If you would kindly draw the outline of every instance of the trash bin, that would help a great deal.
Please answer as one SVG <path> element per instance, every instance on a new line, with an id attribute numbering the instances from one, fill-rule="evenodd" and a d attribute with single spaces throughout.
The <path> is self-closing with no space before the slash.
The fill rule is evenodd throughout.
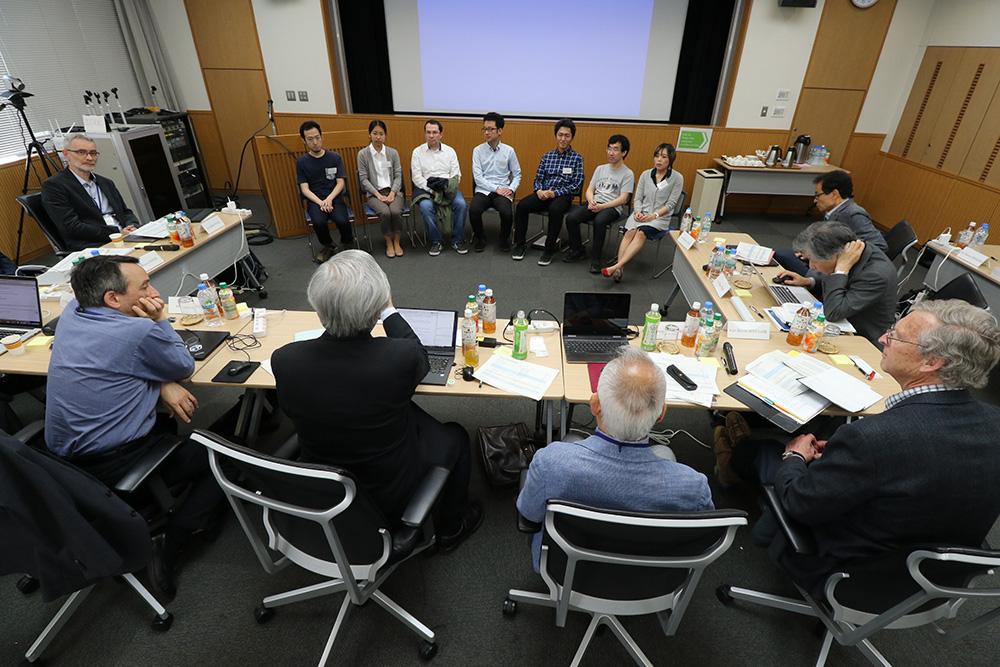
<path id="1" fill-rule="evenodd" d="M 703 217 L 706 212 L 712 212 L 714 220 L 717 218 L 724 179 L 724 173 L 716 169 L 699 169 L 696 173 L 696 178 L 690 202 L 694 215 Z"/>

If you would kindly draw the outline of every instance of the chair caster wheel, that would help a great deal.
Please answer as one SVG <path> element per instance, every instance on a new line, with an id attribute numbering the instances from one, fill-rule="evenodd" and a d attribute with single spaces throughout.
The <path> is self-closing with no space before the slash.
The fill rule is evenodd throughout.
<path id="1" fill-rule="evenodd" d="M 173 615 L 168 612 L 166 618 L 155 617 L 149 626 L 155 631 L 164 632 L 170 629 L 173 621 Z"/>
<path id="2" fill-rule="evenodd" d="M 509 598 L 506 598 L 503 603 L 502 611 L 503 615 L 508 617 L 512 617 L 516 614 L 517 608 L 517 602 Z"/>
<path id="3" fill-rule="evenodd" d="M 734 600 L 730 593 L 731 587 L 723 584 L 716 589 L 716 596 L 722 604 L 728 606 L 732 604 Z"/>
<path id="4" fill-rule="evenodd" d="M 267 290 L 261 290 L 257 293 L 260 299 L 265 299 L 269 296 Z"/>
<path id="5" fill-rule="evenodd" d="M 421 658 L 428 661 L 435 657 L 438 651 L 438 645 L 435 643 L 429 642 L 425 640 L 421 642 L 418 651 Z"/>
<path id="6" fill-rule="evenodd" d="M 266 623 L 274 617 L 275 611 L 273 608 L 268 608 L 262 605 L 254 609 L 254 616 L 257 623 L 262 624 Z"/>
<path id="7" fill-rule="evenodd" d="M 27 595 L 36 591 L 40 586 L 39 580 L 27 575 L 25 575 L 17 582 L 16 587 L 22 594 Z"/>

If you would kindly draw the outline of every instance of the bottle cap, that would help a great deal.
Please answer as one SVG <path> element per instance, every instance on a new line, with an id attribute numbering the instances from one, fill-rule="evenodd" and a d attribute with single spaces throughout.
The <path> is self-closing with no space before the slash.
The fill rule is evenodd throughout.
<path id="1" fill-rule="evenodd" d="M 207 273 L 201 273 L 199 277 L 202 281 L 206 283 L 206 285 L 209 280 L 209 277 Z"/>
<path id="2" fill-rule="evenodd" d="M 525 318 L 525 314 L 523 310 L 518 310 L 520 311 L 517 311 L 516 319 L 523 319 Z"/>
<path id="3" fill-rule="evenodd" d="M 485 296 L 493 296 L 493 290 L 492 288 L 489 288 L 485 289 Z"/>
<path id="4" fill-rule="evenodd" d="M 709 309 L 713 307 L 713 303 L 710 301 L 706 301 L 704 304 L 704 308 L 705 308 Z"/>
<path id="5" fill-rule="evenodd" d="M 100 254 L 99 250 L 95 249 L 93 250 L 91 250 L 91 256 L 96 256 Z"/>
<path id="6" fill-rule="evenodd" d="M 655 302 L 651 304 L 650 309 L 652 311 L 659 311 L 659 305 Z"/>
<path id="7" fill-rule="evenodd" d="M 808 308 L 812 307 L 812 303 L 811 305 L 810 302 L 804 301 L 801 304 L 801 306 L 808 309 Z"/>
<path id="8" fill-rule="evenodd" d="M 701 302 L 696 301 L 692 303 L 692 309 L 697 310 L 701 309 Z"/>
<path id="9" fill-rule="evenodd" d="M 206 284 L 204 283 L 199 283 L 198 285 L 198 289 L 200 290 L 204 290 L 207 289 Z"/>
<path id="10" fill-rule="evenodd" d="M 222 282 L 218 284 L 221 289 L 226 289 L 228 288 L 228 284 L 224 282 Z"/>
<path id="11" fill-rule="evenodd" d="M 822 322 L 826 321 L 824 320 L 826 319 L 824 315 L 820 315 L 817 317 L 817 321 Z"/>
<path id="12" fill-rule="evenodd" d="M 484 291 L 486 288 L 485 284 L 480 284 L 479 287 L 479 291 Z"/>
<path id="13" fill-rule="evenodd" d="M 818 301 L 816 301 L 813 305 L 814 308 L 818 309 L 822 308 L 822 303 Z"/>

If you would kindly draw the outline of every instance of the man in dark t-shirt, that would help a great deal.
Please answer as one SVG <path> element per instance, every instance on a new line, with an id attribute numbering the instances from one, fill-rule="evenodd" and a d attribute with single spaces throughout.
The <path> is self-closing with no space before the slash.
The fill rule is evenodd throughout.
<path id="1" fill-rule="evenodd" d="M 297 181 L 302 195 L 306 200 L 307 210 L 318 240 L 323 247 L 316 259 L 323 263 L 338 251 L 327 228 L 330 221 L 337 225 L 343 245 L 348 246 L 353 245 L 353 235 L 344 196 L 346 185 L 346 174 L 341 156 L 336 152 L 324 150 L 322 133 L 319 125 L 313 121 L 306 121 L 300 127 L 300 135 L 309 153 L 296 160 Z"/>

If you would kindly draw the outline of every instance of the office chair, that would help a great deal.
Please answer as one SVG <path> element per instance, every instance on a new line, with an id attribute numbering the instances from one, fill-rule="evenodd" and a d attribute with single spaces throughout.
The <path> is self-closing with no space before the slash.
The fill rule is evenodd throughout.
<path id="1" fill-rule="evenodd" d="M 975 280 L 970 273 L 962 273 L 935 292 L 929 294 L 926 298 L 930 300 L 937 300 L 958 299 L 980 308 L 988 310 L 989 305 L 982 293 Z"/>
<path id="2" fill-rule="evenodd" d="M 958 640 L 1000 616 L 999 606 L 959 626 L 946 631 L 937 625 L 938 620 L 954 618 L 962 604 L 970 598 L 986 598 L 1000 600 L 1000 588 L 980 588 L 977 581 L 1000 566 L 1000 551 L 966 548 L 961 545 L 912 545 L 875 557 L 857 561 L 828 576 L 824 589 L 825 599 L 815 598 L 796 584 L 801 600 L 730 586 L 720 586 L 716 592 L 723 604 L 730 605 L 735 600 L 742 600 L 819 619 L 826 629 L 816 667 L 825 665 L 834 639 L 843 646 L 855 646 L 874 666 L 892 667 L 870 641 L 872 634 L 884 629 L 894 630 L 933 625 L 938 638 L 948 643 Z M 786 515 L 772 484 L 764 486 L 767 502 L 797 554 L 815 553 L 815 545 L 799 524 Z"/>
<path id="3" fill-rule="evenodd" d="M 308 212 L 307 201 L 300 193 L 304 218 L 306 224 L 307 232 L 306 236 L 311 259 L 314 263 L 318 261 L 317 259 L 318 255 L 314 247 L 313 241 L 314 231 L 311 217 Z M 360 241 L 357 232 L 357 227 L 355 223 L 355 216 L 349 204 L 349 196 L 345 191 L 344 198 L 344 203 L 347 208 L 348 216 L 355 242 L 360 248 Z M 371 241 L 367 237 L 367 230 L 365 235 L 369 245 L 369 251 L 371 251 Z"/>
<path id="4" fill-rule="evenodd" d="M 503 606 L 504 616 L 514 616 L 518 602 L 556 608 L 556 626 L 564 628 L 569 610 L 591 613 L 592 619 L 572 662 L 573 667 L 579 665 L 596 630 L 602 625 L 608 625 L 638 665 L 651 664 L 616 616 L 656 614 L 666 636 L 672 636 L 676 631 L 704 569 L 730 548 L 738 527 L 747 524 L 746 513 L 738 510 L 723 510 L 669 514 L 660 514 L 598 509 L 553 498 L 547 502 L 539 573 L 550 590 L 547 594 L 511 589 Z M 538 529 L 532 528 L 520 517 L 519 528 L 527 533 Z"/>
<path id="5" fill-rule="evenodd" d="M 413 220 L 409 206 L 406 201 L 405 176 L 403 179 L 403 186 L 399 193 L 403 201 L 403 205 L 401 215 L 404 221 L 404 230 L 413 248 L 417 247 L 414 237 L 419 241 L 421 246 L 426 246 L 426 240 L 420 236 L 421 230 L 418 230 Z M 364 208 L 367 219 L 378 220 L 378 216 L 365 199 Z M 362 197 L 366 197 L 362 187 L 361 191 Z M 359 177 L 359 188 L 360 186 L 360 174 Z M 369 246 L 371 249 L 371 244 L 369 241 Z"/>
<path id="6" fill-rule="evenodd" d="M 97 584 L 109 578 L 121 576 L 155 612 L 151 627 L 159 632 L 169 630 L 173 617 L 132 574 L 146 567 L 150 559 L 150 540 L 146 522 L 127 504 L 97 480 L 74 466 L 50 454 L 27 446 L 19 439 L 29 435 L 21 432 L 15 437 L 0 433 L 0 540 L 5 545 L 0 560 L 0 574 L 27 572 L 28 576 L 17 585 L 25 595 L 41 587 L 42 601 L 49 602 L 68 594 L 68 598 L 25 654 L 27 662 L 36 662 Z"/>
<path id="7" fill-rule="evenodd" d="M 903 261 L 897 269 L 897 278 L 901 276 L 908 263 L 908 259 L 907 254 L 910 248 L 916 245 L 918 240 L 910 225 L 906 219 L 902 219 L 884 236 L 888 247 L 886 253 L 890 261 L 894 261 L 897 257 L 902 256 Z"/>
<path id="8" fill-rule="evenodd" d="M 62 257 L 68 255 L 71 251 L 59 231 L 43 206 L 40 192 L 31 194 L 20 195 L 15 198 L 28 215 L 36 221 L 57 256 Z"/>
<path id="9" fill-rule="evenodd" d="M 681 195 L 675 208 L 670 215 L 670 222 L 669 229 L 679 229 L 681 216 L 686 209 L 687 197 L 687 192 L 682 190 Z M 657 279 L 665 272 L 672 268 L 672 262 L 658 271 L 656 268 L 658 261 L 662 239 L 667 235 L 668 231 L 664 231 L 647 240 L 656 242 L 656 253 L 654 257 L 652 278 Z M 619 228 L 619 233 L 624 237 L 625 230 L 623 226 Z"/>
<path id="10" fill-rule="evenodd" d="M 430 513 L 448 476 L 447 468 L 432 466 L 408 504 L 399 527 L 390 525 L 352 474 L 331 466 L 306 464 L 267 456 L 229 442 L 207 431 L 195 430 L 191 437 L 208 448 L 211 468 L 226 495 L 264 570 L 272 575 L 291 563 L 329 578 L 325 582 L 265 598 L 254 614 L 258 624 L 271 620 L 278 606 L 346 591 L 319 664 L 326 665 L 349 609 L 372 600 L 422 638 L 419 655 L 428 660 L 438 652 L 434 633 L 378 589 L 400 564 L 433 545 L 436 539 Z M 262 520 L 267 536 L 265 545 L 246 506 L 263 507 Z M 240 472 L 244 482 L 230 478 L 222 468 L 226 462 Z M 267 548 L 282 554 L 275 560 Z"/>
<path id="11" fill-rule="evenodd" d="M 526 246 L 541 248 L 544 243 L 544 238 L 547 234 L 547 224 L 549 212 L 546 210 L 532 212 L 533 215 L 540 216 L 541 220 L 540 231 L 535 235 L 526 239 Z M 584 189 L 582 185 L 580 189 L 572 195 L 576 200 L 576 204 L 572 205 L 567 211 L 566 216 L 574 206 L 583 205 L 583 197 Z M 565 244 L 557 243 L 557 253 Z M 565 227 L 565 217 L 563 226 Z"/>

